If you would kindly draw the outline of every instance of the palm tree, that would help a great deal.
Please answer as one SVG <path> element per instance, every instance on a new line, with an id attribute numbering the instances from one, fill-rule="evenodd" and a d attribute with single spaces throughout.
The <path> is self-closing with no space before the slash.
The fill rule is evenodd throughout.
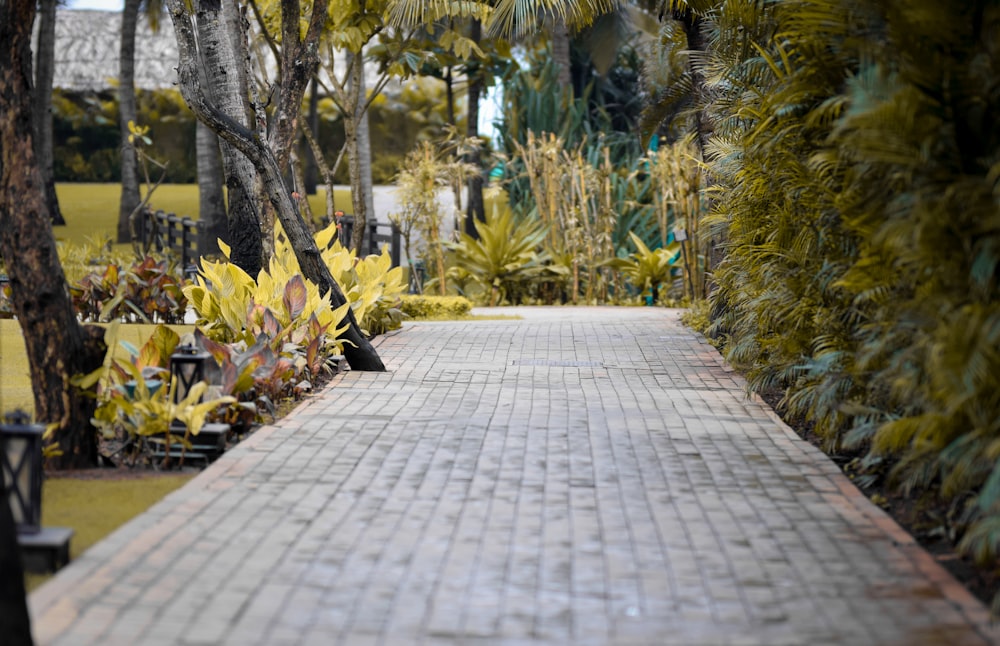
<path id="1" fill-rule="evenodd" d="M 117 242 L 122 243 L 131 241 L 132 237 L 130 218 L 140 203 L 138 160 L 134 149 L 129 141 L 129 122 L 137 123 L 137 108 L 135 92 L 135 53 L 137 28 L 140 10 L 144 10 L 150 28 L 154 31 L 158 30 L 160 18 L 163 12 L 162 0 L 124 0 L 121 28 L 121 37 L 119 55 L 119 122 L 121 137 L 121 181 L 122 185 L 117 232 Z"/>
<path id="2" fill-rule="evenodd" d="M 64 225 L 65 221 L 60 208 L 55 188 L 53 149 L 52 97 L 54 67 L 56 12 L 57 0 L 40 0 L 38 8 L 38 43 L 36 51 L 35 107 L 35 148 L 42 177 L 48 209 L 53 225 Z"/>
<path id="3" fill-rule="evenodd" d="M 224 191 L 224 173 L 218 136 L 199 120 L 196 124 L 196 158 L 199 195 L 199 219 L 206 224 L 197 248 L 201 254 L 211 254 L 218 251 L 218 240 L 222 240 L 228 244 L 230 239 Z"/>
<path id="4" fill-rule="evenodd" d="M 140 204 L 139 177 L 138 161 L 134 150 L 129 141 L 129 122 L 137 123 L 137 111 L 134 80 L 135 49 L 136 33 L 139 10 L 141 0 L 125 0 L 122 16 L 121 37 L 119 55 L 119 121 L 121 140 L 121 190 L 116 242 L 125 243 L 132 241 L 131 216 Z"/>

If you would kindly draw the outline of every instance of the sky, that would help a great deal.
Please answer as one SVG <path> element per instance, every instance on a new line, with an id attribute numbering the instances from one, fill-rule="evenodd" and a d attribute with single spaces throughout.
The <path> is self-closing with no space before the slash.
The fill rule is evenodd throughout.
<path id="1" fill-rule="evenodd" d="M 73 9 L 93 9 L 111 11 L 120 11 L 123 7 L 123 0 L 68 0 L 67 7 Z"/>

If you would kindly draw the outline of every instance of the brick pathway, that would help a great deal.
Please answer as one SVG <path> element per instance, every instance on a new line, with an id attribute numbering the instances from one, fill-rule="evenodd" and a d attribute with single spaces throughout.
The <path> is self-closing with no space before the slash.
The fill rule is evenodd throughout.
<path id="1" fill-rule="evenodd" d="M 778 422 L 765 405 L 744 397 L 743 381 L 724 366 L 713 349 L 677 323 L 677 313 L 659 309 L 556 308 L 523 310 L 524 321 L 412 324 L 377 345 L 391 371 L 383 374 L 348 373 L 274 426 L 264 428 L 185 486 L 93 548 L 30 598 L 39 644 L 99 645 L 462 644 L 760 644 L 981 644 L 998 641 L 982 607 L 881 511 L 869 503 L 823 455 Z"/>

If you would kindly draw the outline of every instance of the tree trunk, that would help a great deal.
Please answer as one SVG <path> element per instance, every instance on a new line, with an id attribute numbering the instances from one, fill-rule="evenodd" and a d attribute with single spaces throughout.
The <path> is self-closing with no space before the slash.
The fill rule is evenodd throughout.
<path id="1" fill-rule="evenodd" d="M 364 110 L 358 121 L 357 142 L 357 148 L 359 163 L 361 195 L 364 203 L 364 227 L 369 228 L 369 222 L 377 222 L 377 215 L 374 208 L 374 192 L 372 170 L 372 156 L 369 114 L 368 110 Z M 367 100 L 367 95 L 363 71 L 359 99 L 362 103 Z M 375 252 L 374 241 L 369 239 L 369 252 Z"/>
<path id="2" fill-rule="evenodd" d="M 3 478 L 0 478 L 0 635 L 3 635 L 3 643 L 12 646 L 31 646 L 32 640 L 20 549 L 17 539 L 15 522 L 9 507 L 7 494 Z"/>
<path id="3" fill-rule="evenodd" d="M 363 55 L 359 54 L 348 54 L 349 78 L 349 95 L 352 107 L 352 115 L 344 115 L 345 133 L 347 145 L 354 222 L 351 245 L 358 255 L 362 255 L 362 246 L 367 226 L 368 215 L 373 213 L 373 191 L 371 169 L 371 153 L 369 127 L 366 106 L 366 96 Z"/>
<path id="4" fill-rule="evenodd" d="M 221 0 L 201 0 L 197 10 L 198 33 L 201 46 L 202 68 L 209 97 L 225 115 L 245 128 L 249 127 L 249 107 L 246 102 L 247 92 L 240 71 L 242 66 L 225 25 Z M 226 186 L 228 190 L 228 227 L 231 250 L 230 260 L 253 277 L 257 276 L 263 265 L 263 245 L 259 210 L 255 200 L 256 171 L 249 159 L 229 142 L 222 140 L 221 146 Z"/>
<path id="5" fill-rule="evenodd" d="M 457 126 L 456 119 L 454 81 L 453 77 L 452 66 L 447 66 L 443 81 L 444 80 L 446 92 L 446 115 L 447 123 L 453 126 Z"/>
<path id="6" fill-rule="evenodd" d="M 571 37 L 565 20 L 556 16 L 554 20 L 551 33 L 552 53 L 553 61 L 556 65 L 558 70 L 558 82 L 561 88 L 567 89 L 571 97 L 576 95 L 572 84 L 571 67 Z"/>
<path id="7" fill-rule="evenodd" d="M 74 311 L 56 248 L 33 147 L 30 32 L 35 10 L 34 0 L 0 0 L 0 256 L 4 259 L 10 282 L 13 309 L 21 328 L 27 352 L 34 397 L 35 419 L 42 423 L 56 425 L 54 438 L 63 454 L 50 462 L 58 468 L 95 466 L 97 462 L 97 436 L 90 424 L 96 400 L 70 383 L 74 376 L 91 372 L 102 364 L 105 349 L 100 328 L 80 326 Z"/>
<path id="8" fill-rule="evenodd" d="M 312 195 L 316 194 L 319 181 L 319 164 L 310 150 L 303 150 L 302 157 L 305 163 L 305 185 L 306 195 Z M 318 101 L 319 97 L 317 81 L 314 77 L 311 83 L 308 110 L 308 118 L 307 127 L 314 141 L 319 139 L 319 124 Z M 308 149 L 308 144 L 302 147 Z"/>
<path id="9" fill-rule="evenodd" d="M 221 137 L 242 152 L 252 163 L 262 179 L 267 195 L 281 222 L 304 276 L 316 284 L 322 294 L 329 293 L 333 306 L 338 307 L 347 301 L 324 262 L 308 227 L 296 209 L 285 183 L 276 157 L 272 149 L 253 132 L 225 114 L 208 101 L 200 85 L 197 62 L 198 48 L 184 0 L 167 0 L 178 43 L 179 58 L 178 75 L 182 95 L 194 114 Z M 348 308 L 346 320 L 349 329 L 342 337 L 350 342 L 345 348 L 345 357 L 353 370 L 385 371 L 385 367 L 369 341 L 362 335 L 352 310 Z M 317 2 L 315 10 L 325 12 L 325 7 Z"/>
<path id="10" fill-rule="evenodd" d="M 222 240 L 228 245 L 230 240 L 223 187 L 224 175 L 218 136 L 199 120 L 196 124 L 196 158 L 198 179 L 200 220 L 206 224 L 199 241 L 199 253 L 204 254 L 215 254 L 219 252 L 218 239 Z"/>
<path id="11" fill-rule="evenodd" d="M 479 169 L 478 173 L 470 175 L 467 181 L 467 205 L 465 223 L 465 233 L 478 240 L 478 232 L 475 227 L 475 220 L 485 221 L 485 209 L 483 195 L 484 176 L 485 170 L 482 166 L 482 157 L 477 150 L 466 154 L 465 162 L 473 164 Z M 478 63 L 470 63 L 467 69 L 468 97 L 467 129 L 466 134 L 469 139 L 479 139 L 479 130 L 478 126 L 480 101 L 484 85 L 482 71 Z M 475 19 L 471 24 L 470 38 L 478 44 L 481 39 L 481 23 Z"/>
<path id="12" fill-rule="evenodd" d="M 119 81 L 119 116 L 121 143 L 121 190 L 117 236 L 117 243 L 127 243 L 132 241 L 130 217 L 140 203 L 139 174 L 138 164 L 135 149 L 129 142 L 129 132 L 128 123 L 137 121 L 137 110 L 134 83 L 134 67 L 136 32 L 140 0 L 125 0 L 122 16 L 121 31 Z"/>
<path id="13" fill-rule="evenodd" d="M 53 225 L 65 225 L 55 188 L 54 171 L 52 107 L 52 95 L 54 72 L 55 31 L 56 23 L 56 0 L 41 0 L 39 4 L 38 23 L 39 21 L 35 93 L 35 151 L 41 173 L 47 206 Z"/>

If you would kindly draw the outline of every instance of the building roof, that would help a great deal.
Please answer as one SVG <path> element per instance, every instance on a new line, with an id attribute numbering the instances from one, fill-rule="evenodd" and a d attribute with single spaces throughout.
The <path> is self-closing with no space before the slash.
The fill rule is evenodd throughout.
<path id="1" fill-rule="evenodd" d="M 119 58 L 121 13 L 108 11 L 59 9 L 57 13 L 55 54 L 54 87 L 66 90 L 104 90 L 116 87 L 119 74 Z M 135 68 L 135 87 L 141 89 L 160 89 L 176 86 L 177 78 L 178 53 L 174 32 L 168 16 L 161 18 L 159 32 L 152 32 L 144 15 L 140 12 L 136 37 Z M 366 68 L 368 87 L 372 87 L 379 75 L 376 63 L 367 63 Z M 343 75 L 343 56 L 335 62 L 338 75 Z"/>
<path id="2" fill-rule="evenodd" d="M 54 76 L 54 86 L 68 90 L 100 90 L 116 87 L 119 74 L 119 55 L 121 24 L 121 12 L 61 9 L 57 13 Z M 137 88 L 152 89 L 171 87 L 176 83 L 178 58 L 174 36 L 168 17 L 163 18 L 158 32 L 152 32 L 144 16 L 140 15 L 136 38 L 135 71 L 135 84 Z"/>

